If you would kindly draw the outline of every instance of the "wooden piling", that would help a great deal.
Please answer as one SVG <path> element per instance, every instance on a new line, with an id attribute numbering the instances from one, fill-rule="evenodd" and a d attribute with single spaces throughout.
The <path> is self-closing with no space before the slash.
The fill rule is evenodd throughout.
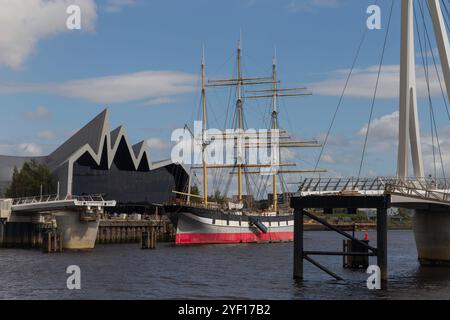
<path id="1" fill-rule="evenodd" d="M 63 238 L 61 233 L 56 230 L 52 230 L 45 233 L 44 233 L 42 250 L 43 249 L 44 253 L 47 253 L 62 252 L 63 244 Z"/>
<path id="2" fill-rule="evenodd" d="M 379 267 L 381 272 L 381 276 L 382 286 L 386 285 L 388 278 L 388 269 L 387 262 L 388 264 L 387 258 L 388 260 L 387 251 L 387 208 L 378 208 L 377 211 L 377 263 Z"/>
<path id="3" fill-rule="evenodd" d="M 0 247 L 3 247 L 4 243 L 5 227 L 6 221 L 5 221 L 2 219 L 0 219 Z"/>
<path id="4" fill-rule="evenodd" d="M 142 232 L 141 241 L 141 248 L 144 249 L 155 249 L 156 247 L 156 235 L 155 228 L 151 227 L 153 228 L 149 228 L 149 230 L 145 231 Z"/>
<path id="5" fill-rule="evenodd" d="M 296 208 L 294 215 L 294 264 L 293 268 L 294 270 L 293 275 L 294 279 L 302 280 L 303 278 L 303 237 L 304 225 L 303 208 Z"/>

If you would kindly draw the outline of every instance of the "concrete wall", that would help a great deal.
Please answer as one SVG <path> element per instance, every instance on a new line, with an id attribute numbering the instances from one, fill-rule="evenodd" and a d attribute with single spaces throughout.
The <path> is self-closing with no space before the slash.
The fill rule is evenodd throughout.
<path id="1" fill-rule="evenodd" d="M 63 240 L 63 249 L 94 249 L 99 225 L 99 220 L 95 221 L 80 221 L 80 213 L 68 210 L 66 211 L 60 211 L 54 212 L 58 231 L 62 232 Z"/>
<path id="2" fill-rule="evenodd" d="M 415 210 L 413 223 L 418 256 L 420 263 L 426 265 L 450 265 L 450 209 L 444 210 L 445 209 L 439 210 Z"/>

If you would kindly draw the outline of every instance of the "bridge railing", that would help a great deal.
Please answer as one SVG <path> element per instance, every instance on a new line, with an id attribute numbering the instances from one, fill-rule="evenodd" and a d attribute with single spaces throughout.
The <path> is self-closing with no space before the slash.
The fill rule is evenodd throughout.
<path id="1" fill-rule="evenodd" d="M 403 195 L 409 197 L 419 198 L 419 199 L 450 203 L 450 190 L 447 184 L 438 183 L 430 184 L 420 180 L 414 181 L 405 181 L 398 179 L 397 181 L 391 182 L 386 185 L 385 192 L 392 194 Z"/>
<path id="2" fill-rule="evenodd" d="M 373 178 L 307 178 L 300 182 L 299 189 L 299 193 L 336 193 L 352 191 L 371 191 L 383 193 L 388 185 L 395 186 L 401 186 L 413 189 L 428 190 L 450 190 L 450 181 L 443 179 L 437 179 L 425 178 L 421 179 L 411 178 L 383 177 L 377 177 Z"/>
<path id="3" fill-rule="evenodd" d="M 79 196 L 75 195 L 67 195 L 63 197 L 54 193 L 53 195 L 46 195 L 29 197 L 15 198 L 13 200 L 13 205 L 20 205 L 27 204 L 40 203 L 60 201 L 74 200 L 83 201 L 95 202 L 100 201 L 105 201 L 102 195 L 83 195 Z"/>

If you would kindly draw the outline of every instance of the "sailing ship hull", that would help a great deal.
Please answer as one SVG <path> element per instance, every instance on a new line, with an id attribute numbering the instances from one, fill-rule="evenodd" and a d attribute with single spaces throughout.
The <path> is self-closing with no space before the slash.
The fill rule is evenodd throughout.
<path id="1" fill-rule="evenodd" d="M 293 215 L 275 216 L 251 215 L 253 216 L 240 215 L 217 210 L 185 206 L 166 207 L 166 211 L 171 219 L 176 225 L 176 244 L 212 244 L 235 243 L 284 242 L 293 241 Z"/>

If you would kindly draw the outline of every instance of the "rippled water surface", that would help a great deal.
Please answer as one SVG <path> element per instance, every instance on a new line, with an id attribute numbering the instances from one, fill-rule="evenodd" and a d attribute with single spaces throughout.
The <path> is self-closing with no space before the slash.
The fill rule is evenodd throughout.
<path id="1" fill-rule="evenodd" d="M 450 268 L 427 268 L 419 266 L 412 231 L 389 231 L 389 289 L 381 291 L 369 291 L 366 287 L 367 275 L 362 271 L 351 271 L 342 269 L 342 257 L 319 257 L 319 261 L 343 277 L 346 282 L 337 282 L 305 261 L 305 282 L 295 282 L 292 278 L 292 265 L 293 243 L 273 244 L 254 244 L 212 245 L 177 247 L 172 244 L 158 244 L 157 250 L 140 250 L 139 244 L 99 245 L 93 251 L 67 252 L 47 255 L 35 250 L 0 249 L 0 299 L 177 299 L 181 298 L 198 299 L 450 299 Z M 342 238 L 332 232 L 305 232 L 305 249 L 336 251 L 342 249 Z M 65 269 L 70 265 L 78 265 L 81 269 L 82 290 L 67 290 Z M 375 233 L 370 233 L 371 243 L 375 245 Z"/>

